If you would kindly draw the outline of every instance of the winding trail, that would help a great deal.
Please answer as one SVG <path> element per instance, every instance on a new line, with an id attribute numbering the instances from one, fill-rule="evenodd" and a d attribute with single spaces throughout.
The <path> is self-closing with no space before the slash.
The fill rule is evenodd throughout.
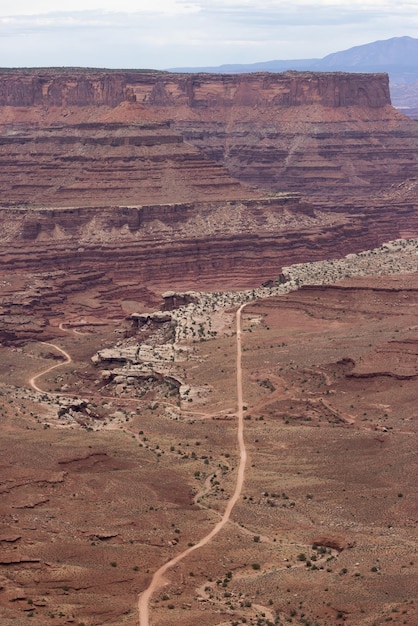
<path id="1" fill-rule="evenodd" d="M 165 584 L 164 574 L 194 551 L 202 547 L 208 543 L 219 533 L 229 520 L 233 509 L 241 494 L 243 488 L 247 455 L 244 438 L 243 400 L 242 379 L 242 373 L 241 324 L 241 316 L 245 303 L 239 307 L 236 313 L 236 375 L 237 397 L 237 438 L 239 450 L 239 462 L 235 490 L 227 504 L 226 508 L 222 517 L 209 533 L 198 542 L 164 564 L 154 573 L 150 585 L 138 596 L 139 626 L 150 626 L 149 615 L 149 602 L 153 593 Z"/>
<path id="2" fill-rule="evenodd" d="M 64 362 L 60 362 L 53 365 L 32 377 L 29 381 L 30 386 L 36 391 L 41 393 L 45 393 L 45 390 L 41 389 L 36 383 L 36 380 L 45 374 L 51 371 L 56 368 L 72 362 L 72 358 L 66 351 L 54 344 L 46 342 L 41 342 L 42 344 L 47 345 L 53 348 L 59 352 L 64 356 L 66 360 Z"/>

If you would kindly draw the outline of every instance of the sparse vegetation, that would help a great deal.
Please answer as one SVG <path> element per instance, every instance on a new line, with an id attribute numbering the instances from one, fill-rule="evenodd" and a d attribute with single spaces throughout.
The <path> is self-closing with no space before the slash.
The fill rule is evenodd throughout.
<path id="1" fill-rule="evenodd" d="M 372 572 L 385 582 L 395 570 L 411 574 L 410 558 L 402 541 L 396 542 L 397 555 L 392 564 L 384 552 L 374 566 L 360 551 L 361 545 L 339 550 L 321 545 L 306 546 L 306 541 L 323 540 L 321 518 L 338 523 L 347 510 L 355 512 L 359 525 L 369 516 L 377 520 L 376 511 L 392 510 L 385 518 L 380 541 L 386 547 L 386 536 L 394 542 L 411 499 L 408 478 L 400 477 L 387 436 L 397 443 L 400 457 L 407 451 L 407 437 L 399 445 L 398 428 L 410 429 L 410 412 L 390 407 L 389 391 L 384 390 L 365 396 L 366 385 L 376 385 L 376 378 L 361 378 L 376 347 L 375 339 L 353 330 L 355 325 L 334 311 L 335 302 L 327 291 L 331 312 L 308 316 L 289 298 L 289 308 L 269 314 L 269 338 L 267 343 L 264 321 L 245 335 L 246 346 L 245 363 L 246 438 L 250 451 L 244 497 L 234 511 L 236 523 L 222 539 L 216 552 L 207 551 L 208 558 L 202 567 L 197 549 L 189 563 L 185 563 L 185 597 L 194 578 L 196 586 L 208 574 L 220 583 L 205 586 L 205 593 L 218 611 L 230 611 L 228 619 L 267 624 L 279 587 L 288 588 L 289 605 L 282 607 L 277 623 L 287 623 L 293 603 L 299 609 L 292 622 L 316 624 L 309 581 L 315 579 L 315 586 L 329 585 L 323 593 L 335 605 L 335 579 L 342 575 L 348 592 L 354 594 Z M 103 387 L 96 370 L 85 378 L 85 396 L 93 389 L 87 408 L 100 412 L 100 418 L 78 428 L 76 419 L 65 411 L 57 429 L 56 407 L 63 407 L 63 400 L 52 393 L 35 394 L 34 390 L 20 390 L 0 408 L 5 420 L 18 419 L 22 450 L 29 435 L 36 441 L 36 455 L 29 451 L 21 468 L 31 468 L 38 481 L 29 487 L 41 498 L 21 498 L 25 506 L 14 511 L 16 536 L 25 536 L 31 514 L 41 520 L 39 528 L 58 528 L 63 511 L 71 523 L 71 544 L 86 551 L 86 569 L 94 562 L 98 577 L 106 563 L 118 568 L 112 578 L 127 577 L 120 587 L 138 585 L 144 573 L 153 574 L 152 554 L 174 555 L 195 544 L 222 512 L 232 491 L 237 464 L 235 434 L 236 414 L 228 387 L 234 366 L 233 342 L 222 329 L 214 341 L 172 352 L 173 360 L 160 349 L 142 348 L 154 357 L 153 363 L 188 383 L 180 393 L 175 383 L 160 386 L 150 381 L 143 397 L 132 393 L 134 382 L 119 397 L 110 395 L 115 383 Z M 385 449 L 387 486 L 370 494 L 355 482 L 363 451 L 370 446 Z M 33 596 L 34 616 L 54 620 L 61 615 L 46 596 L 46 607 Z M 78 591 L 69 567 L 53 593 L 76 596 Z M 379 313 L 382 319 L 369 322 L 381 345 L 385 346 L 387 317 Z M 188 597 L 173 601 L 174 595 L 163 594 L 157 610 L 165 611 L 167 602 L 180 613 L 180 606 L 188 604 Z M 304 605 L 299 608 L 298 590 L 293 582 L 299 576 L 306 578 Z M 308 515 L 318 532 L 300 534 L 298 523 Z M 209 312 L 224 313 L 221 293 Z M 344 315 L 355 317 L 354 295 L 349 307 L 344 303 Z M 120 354 L 134 344 L 133 337 L 120 341 Z M 369 462 L 378 476 L 381 468 L 377 453 Z M 196 318 L 196 333 L 206 333 L 206 322 Z M 345 354 L 354 355 L 355 364 L 337 363 Z M 305 335 L 295 323 L 312 319 Z M 223 397 L 215 385 L 224 379 L 227 391 Z M 309 290 L 302 292 L 305 307 L 311 306 Z M 320 339 L 314 325 L 327 329 L 327 336 Z M 291 308 L 293 325 L 286 326 L 284 318 Z M 408 335 L 400 322 L 396 340 Z M 10 492 L 24 494 L 28 486 L 22 485 Z M 120 369 L 136 368 L 137 363 L 127 361 Z M 406 391 L 407 379 L 399 379 L 397 385 Z M 325 619 L 332 623 L 336 615 L 330 609 Z M 58 556 L 66 563 L 72 561 L 66 553 Z M 298 393 L 302 384 L 306 398 L 300 400 Z M 341 508 L 336 510 L 334 496 L 337 492 Z M 80 359 L 79 372 L 90 366 Z M 10 435 L 5 431 L 4 457 Z M 352 472 L 341 477 L 349 464 Z M 58 389 L 57 381 L 52 381 L 51 389 Z M 346 414 L 356 421 L 354 429 Z M 354 617 L 361 624 L 360 610 Z M 365 411 L 368 422 L 360 421 Z M 254 582 L 247 586 L 245 575 Z M 48 547 L 53 555 L 55 543 Z"/>

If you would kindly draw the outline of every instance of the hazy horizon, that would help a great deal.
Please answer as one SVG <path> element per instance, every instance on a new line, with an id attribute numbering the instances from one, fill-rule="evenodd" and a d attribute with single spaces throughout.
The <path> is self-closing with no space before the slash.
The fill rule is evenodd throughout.
<path id="1" fill-rule="evenodd" d="M 274 60 L 322 58 L 327 54 L 376 41 L 407 35 L 418 36 L 418 13 L 415 1 L 401 1 L 396 4 L 385 0 L 297 0 L 291 3 L 280 0 L 190 0 L 110 0 L 73 0 L 70 8 L 57 9 L 57 3 L 50 0 L 2 0 L 0 6 L 0 67 L 31 67 L 62 66 L 165 69 L 178 66 L 212 66 L 234 63 L 253 63 Z"/>

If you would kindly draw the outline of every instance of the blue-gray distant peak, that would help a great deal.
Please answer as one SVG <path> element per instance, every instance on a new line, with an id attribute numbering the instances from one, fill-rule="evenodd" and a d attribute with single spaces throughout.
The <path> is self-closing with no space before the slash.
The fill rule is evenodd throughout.
<path id="1" fill-rule="evenodd" d="M 407 36 L 373 42 L 330 54 L 321 59 L 302 59 L 274 60 L 249 64 L 227 64 L 219 66 L 205 67 L 194 67 L 172 68 L 171 71 L 188 72 L 236 73 L 256 72 L 258 71 L 279 72 L 290 70 L 374 72 L 384 72 L 401 74 L 414 72 L 418 77 L 418 39 Z"/>

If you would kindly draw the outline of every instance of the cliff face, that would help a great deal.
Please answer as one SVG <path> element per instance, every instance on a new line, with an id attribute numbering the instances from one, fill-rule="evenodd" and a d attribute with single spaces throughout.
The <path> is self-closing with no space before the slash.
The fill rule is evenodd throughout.
<path id="1" fill-rule="evenodd" d="M 334 73 L 303 73 L 289 72 L 281 74 L 217 75 L 200 74 L 194 75 L 153 72 L 41 69 L 25 70 L 0 71 L 0 106 L 25 107 L 35 107 L 39 105 L 50 107 L 95 106 L 115 107 L 124 102 L 135 102 L 153 106 L 202 108 L 227 107 L 236 105 L 250 107 L 260 105 L 283 107 L 317 104 L 328 107 L 363 106 L 377 108 L 390 104 L 388 77 L 384 74 L 375 75 Z"/>
<path id="2" fill-rule="evenodd" d="M 0 268 L 4 273 L 11 269 L 18 271 L 81 270 L 88 272 L 93 268 L 121 281 L 129 277 L 141 285 L 157 286 L 162 289 L 196 287 L 251 287 L 280 274 L 282 267 L 297 262 L 339 257 L 373 247 L 388 239 L 388 233 L 394 238 L 410 235 L 413 228 L 418 233 L 418 217 L 411 223 L 409 205 L 398 209 L 395 220 L 383 206 L 378 206 L 366 214 L 352 208 L 349 214 L 343 210 L 330 214 L 303 202 L 295 194 L 271 199 L 236 200 L 162 205 L 48 209 L 9 208 L 0 210 L 0 225 L 3 235 L 0 257 Z"/>
<path id="3" fill-rule="evenodd" d="M 52 276 L 42 294 L 16 300 L 8 294 L 0 303 L 0 313 L 13 321 L 13 311 L 28 318 L 37 309 L 45 316 L 37 328 L 43 328 L 55 309 L 45 295 L 48 290 L 57 307 L 65 307 L 72 292 L 93 288 L 94 276 L 100 276 L 96 296 L 115 312 L 110 300 L 135 299 L 133 292 L 150 289 L 251 287 L 278 276 L 283 265 L 338 256 L 376 246 L 386 240 L 418 234 L 417 192 L 418 150 L 418 124 L 400 115 L 390 105 L 387 75 L 289 73 L 280 75 L 180 75 L 164 73 L 45 69 L 0 71 L 0 229 L 0 273 L 65 272 L 66 282 Z"/>
<path id="4" fill-rule="evenodd" d="M 149 85 L 139 84 L 132 86 L 137 101 L 155 106 L 172 107 L 186 106 L 192 108 L 209 109 L 239 106 L 245 107 L 264 106 L 276 108 L 316 104 L 327 107 L 356 106 L 368 106 L 376 108 L 390 104 L 388 77 L 384 75 L 338 74 L 321 74 L 288 72 L 283 74 L 213 75 L 202 74 L 192 75 L 164 75 L 157 77 L 151 91 Z"/>
<path id="5" fill-rule="evenodd" d="M 0 71 L 0 125 L 7 129 L 25 128 L 35 130 L 60 124 L 77 128 L 86 123 L 122 124 L 169 123 L 171 132 L 226 168 L 232 177 L 270 191 L 297 191 L 316 198 L 376 193 L 386 184 L 401 183 L 407 178 L 415 176 L 417 160 L 418 125 L 391 108 L 387 74 L 303 73 L 229 75 L 177 74 L 161 72 L 35 69 Z M 61 132 L 54 137 L 50 131 L 50 144 L 55 143 L 60 164 L 60 150 L 67 153 L 69 147 Z M 83 162 L 80 158 L 78 178 L 83 178 Z M 174 197 L 182 201 L 190 199 L 192 194 Z M 73 169 L 78 161 L 75 150 Z M 79 190 L 83 199 L 87 192 Z"/>
<path id="6" fill-rule="evenodd" d="M 59 107 L 72 106 L 107 106 L 114 107 L 122 102 L 135 100 L 127 85 L 128 76 L 124 73 L 99 73 L 93 72 L 57 70 L 16 70 L 2 72 L 0 90 L 0 106 L 25 107 L 34 107 L 38 105 Z"/>
<path id="7" fill-rule="evenodd" d="M 211 160 L 191 145 L 184 142 L 182 136 L 170 129 L 168 123 L 148 123 L 139 124 L 103 123 L 52 126 L 41 129 L 7 127 L 0 138 L 0 194 L 4 204 L 27 204 L 31 206 L 119 206 L 125 204 L 161 204 L 171 202 L 198 201 L 203 195 L 209 199 L 236 198 L 245 194 L 251 197 L 254 193 L 241 187 L 221 165 Z"/>

